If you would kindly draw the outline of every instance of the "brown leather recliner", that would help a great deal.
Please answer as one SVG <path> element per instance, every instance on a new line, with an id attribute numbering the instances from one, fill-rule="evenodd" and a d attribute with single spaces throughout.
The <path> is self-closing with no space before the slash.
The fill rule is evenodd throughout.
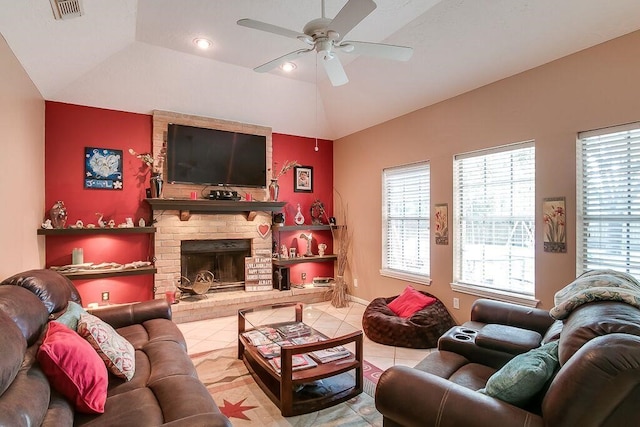
<path id="1" fill-rule="evenodd" d="M 483 313 L 460 327 L 454 327 L 440 339 L 439 348 L 413 368 L 398 366 L 389 369 L 382 374 L 376 390 L 376 407 L 384 415 L 384 425 L 388 427 L 399 426 L 527 426 L 580 427 L 599 426 L 636 426 L 640 423 L 640 310 L 626 303 L 607 301 L 587 303 L 574 310 L 564 322 L 555 322 L 542 310 L 535 310 L 504 303 L 478 300 L 472 310 Z M 524 405 L 516 406 L 478 392 L 495 372 L 515 355 L 526 352 L 528 346 L 534 344 L 537 335 L 541 343 L 559 339 L 558 351 L 559 369 L 541 392 Z M 494 327 L 482 332 L 489 325 L 504 325 L 535 333 L 518 336 L 518 329 Z M 508 337 L 516 338 L 509 344 Z M 478 342 L 478 335 L 485 337 Z"/>
<path id="2" fill-rule="evenodd" d="M 37 351 L 50 316 L 65 309 L 69 301 L 81 303 L 80 296 L 70 280 L 50 270 L 31 270 L 8 278 L 1 283 L 0 294 L 0 425 L 61 426 L 83 425 L 100 426 L 198 426 L 231 426 L 229 420 L 221 413 L 205 387 L 198 379 L 194 366 L 187 353 L 185 340 L 178 328 L 171 320 L 171 308 L 164 300 L 153 300 L 136 304 L 110 307 L 92 313 L 113 326 L 117 332 L 131 343 L 135 350 L 136 373 L 129 382 L 110 375 L 104 415 L 89 415 L 77 413 L 69 402 L 52 388 L 36 360 Z"/>

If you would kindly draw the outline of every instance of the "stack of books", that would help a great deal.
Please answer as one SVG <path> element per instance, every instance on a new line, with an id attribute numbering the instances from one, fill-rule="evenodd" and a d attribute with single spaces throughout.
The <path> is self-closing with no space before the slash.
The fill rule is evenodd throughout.
<path id="1" fill-rule="evenodd" d="M 252 330 L 242 333 L 242 336 L 248 340 L 253 346 L 272 344 L 275 342 L 283 341 L 282 340 L 281 336 L 276 329 L 269 327 L 263 327 L 256 329 Z"/>
<path id="2" fill-rule="evenodd" d="M 292 341 L 280 341 L 278 342 L 256 346 L 258 351 L 264 358 L 269 359 L 279 356 L 281 351 L 281 347 L 287 345 L 292 345 Z"/>

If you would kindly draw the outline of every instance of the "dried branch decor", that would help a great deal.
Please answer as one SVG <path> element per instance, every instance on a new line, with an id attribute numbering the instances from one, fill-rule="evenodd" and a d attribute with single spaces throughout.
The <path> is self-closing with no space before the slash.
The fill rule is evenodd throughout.
<path id="1" fill-rule="evenodd" d="M 348 228 L 346 222 L 348 215 L 348 206 L 344 205 L 341 195 L 336 191 L 339 200 L 340 212 L 337 223 L 342 225 L 338 227 L 331 226 L 332 235 L 334 242 L 334 251 L 337 255 L 336 272 L 337 274 L 334 286 L 327 289 L 326 295 L 326 299 L 331 301 L 332 305 L 337 308 L 347 307 L 349 302 L 349 287 L 344 277 L 348 264 L 348 257 L 350 249 L 352 237 L 351 233 Z"/>

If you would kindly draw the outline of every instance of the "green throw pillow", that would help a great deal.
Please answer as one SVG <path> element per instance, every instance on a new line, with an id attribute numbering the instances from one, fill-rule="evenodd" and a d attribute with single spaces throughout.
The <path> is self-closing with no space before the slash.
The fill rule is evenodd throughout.
<path id="1" fill-rule="evenodd" d="M 559 365 L 558 358 L 558 341 L 554 341 L 515 357 L 490 377 L 485 387 L 480 392 L 512 404 L 519 405 L 525 404 L 541 390 L 553 375 Z"/>
<path id="2" fill-rule="evenodd" d="M 72 301 L 69 301 L 66 311 L 59 317 L 54 321 L 60 322 L 74 331 L 77 331 L 78 322 L 82 314 L 87 314 L 87 313 L 82 306 Z"/>

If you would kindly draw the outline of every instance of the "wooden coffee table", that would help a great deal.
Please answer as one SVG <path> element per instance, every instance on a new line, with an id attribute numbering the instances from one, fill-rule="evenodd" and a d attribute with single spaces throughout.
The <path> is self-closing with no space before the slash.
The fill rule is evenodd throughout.
<path id="1" fill-rule="evenodd" d="M 280 410 L 283 416 L 293 416 L 317 411 L 341 403 L 363 392 L 363 336 L 362 331 L 344 322 L 336 329 L 339 319 L 310 306 L 306 307 L 299 303 L 286 303 L 282 304 L 260 306 L 238 311 L 238 358 L 242 359 L 258 385 Z M 321 341 L 302 344 L 291 343 L 278 345 L 281 363 L 281 372 L 277 372 L 269 358 L 263 356 L 255 345 L 243 333 L 251 331 L 259 332 L 270 343 L 281 342 L 284 337 L 276 338 L 273 334 L 273 330 L 283 329 L 287 326 L 304 324 L 304 336 L 320 337 Z M 323 363 L 313 360 L 318 365 L 295 371 L 293 364 L 295 355 L 304 355 L 308 358 L 311 352 L 333 348 L 343 346 L 349 350 L 348 355 L 340 359 Z M 266 310 L 275 310 L 275 317 L 284 320 L 274 323 L 265 323 Z"/>

